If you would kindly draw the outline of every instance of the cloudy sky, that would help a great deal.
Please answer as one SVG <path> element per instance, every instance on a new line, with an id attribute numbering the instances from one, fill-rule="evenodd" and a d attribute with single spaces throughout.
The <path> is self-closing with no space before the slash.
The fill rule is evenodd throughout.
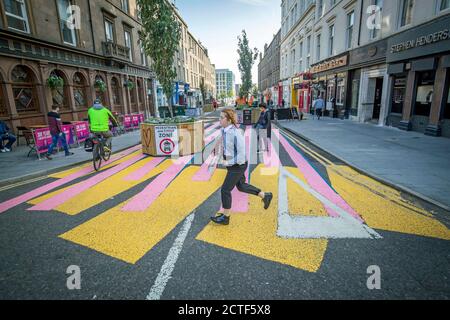
<path id="1" fill-rule="evenodd" d="M 217 69 L 224 69 L 228 68 L 234 72 L 236 77 L 236 83 L 241 83 L 241 79 L 237 63 L 238 58 L 237 49 L 238 42 L 237 38 L 241 33 L 244 28 L 247 33 L 251 48 L 257 47 L 262 52 L 265 43 L 269 44 L 273 37 L 277 32 L 281 25 L 281 15 L 280 0 L 176 0 L 175 2 L 183 18 L 186 22 L 191 33 L 207 47 L 213 64 L 215 64 Z M 253 69 L 253 82 L 256 83 L 257 79 L 257 69 L 258 59 Z"/>

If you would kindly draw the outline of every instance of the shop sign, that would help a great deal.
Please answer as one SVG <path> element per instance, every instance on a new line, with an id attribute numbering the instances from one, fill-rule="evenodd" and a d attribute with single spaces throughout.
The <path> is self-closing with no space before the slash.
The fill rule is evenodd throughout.
<path id="1" fill-rule="evenodd" d="M 313 73 L 317 73 L 322 72 L 340 67 L 346 66 L 348 61 L 347 56 L 347 55 L 341 57 L 324 62 L 319 64 L 312 67 L 311 72 Z"/>
<path id="2" fill-rule="evenodd" d="M 157 149 L 157 154 L 160 156 L 166 156 L 179 155 L 179 145 L 178 130 L 177 126 L 155 126 L 156 145 Z"/>

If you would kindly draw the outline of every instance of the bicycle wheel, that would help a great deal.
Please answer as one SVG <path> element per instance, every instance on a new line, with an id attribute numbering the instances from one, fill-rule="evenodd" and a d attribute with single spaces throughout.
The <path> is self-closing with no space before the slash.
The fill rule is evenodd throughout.
<path id="1" fill-rule="evenodd" d="M 108 161 L 110 159 L 112 152 L 112 143 L 108 143 L 110 144 L 105 146 L 110 150 L 108 151 L 105 150 L 103 153 L 103 159 L 104 161 Z"/>
<path id="2" fill-rule="evenodd" d="M 102 159 L 100 151 L 100 146 L 99 144 L 95 144 L 93 150 L 93 161 L 94 169 L 97 171 L 99 171 L 101 166 Z"/>

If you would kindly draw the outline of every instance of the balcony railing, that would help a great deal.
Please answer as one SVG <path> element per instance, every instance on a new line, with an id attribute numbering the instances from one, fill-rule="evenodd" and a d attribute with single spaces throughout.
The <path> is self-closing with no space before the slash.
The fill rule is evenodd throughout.
<path id="1" fill-rule="evenodd" d="M 130 49 L 124 46 L 119 45 L 112 42 L 102 42 L 104 55 L 109 58 L 115 58 L 123 60 L 127 60 L 130 61 Z"/>

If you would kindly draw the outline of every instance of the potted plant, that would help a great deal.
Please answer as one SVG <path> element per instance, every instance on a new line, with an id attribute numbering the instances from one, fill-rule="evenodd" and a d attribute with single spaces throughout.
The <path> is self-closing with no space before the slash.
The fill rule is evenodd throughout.
<path id="1" fill-rule="evenodd" d="M 135 86 L 134 82 L 133 82 L 129 80 L 125 82 L 125 87 L 129 90 L 131 91 L 132 90 L 136 87 Z"/>
<path id="2" fill-rule="evenodd" d="M 64 79 L 56 75 L 51 75 L 47 80 L 47 86 L 53 91 L 64 86 Z"/>
<path id="3" fill-rule="evenodd" d="M 95 88 L 99 90 L 99 91 L 103 93 L 104 92 L 107 90 L 105 82 L 103 80 L 97 79 L 95 82 Z"/>

